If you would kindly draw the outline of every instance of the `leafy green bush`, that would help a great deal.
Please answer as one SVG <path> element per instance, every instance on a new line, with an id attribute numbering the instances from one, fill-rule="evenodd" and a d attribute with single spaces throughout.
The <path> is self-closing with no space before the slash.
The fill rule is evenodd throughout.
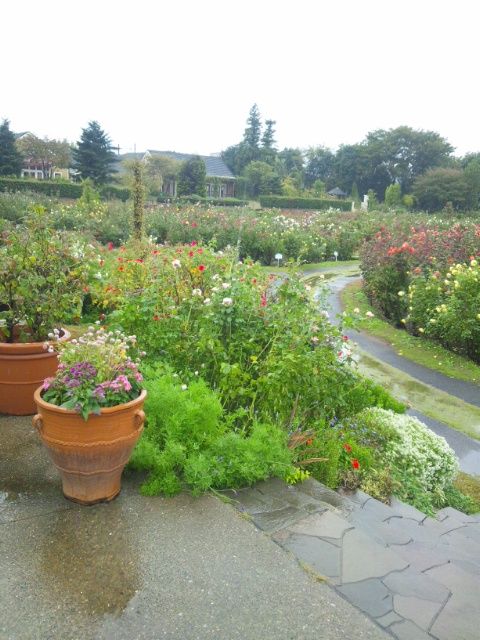
<path id="1" fill-rule="evenodd" d="M 165 494 L 172 495 L 187 487 L 195 496 L 209 489 L 238 488 L 272 476 L 284 477 L 292 471 L 292 452 L 288 449 L 286 432 L 270 424 L 254 422 L 248 432 L 235 431 L 223 411 L 219 395 L 208 387 L 203 380 L 197 379 L 189 384 L 182 384 L 180 378 L 165 372 L 164 366 L 149 367 L 145 372 L 145 384 L 148 394 L 145 405 L 147 420 L 145 431 L 132 456 L 130 466 L 150 473 L 141 490 L 145 495 Z"/>
<path id="2" fill-rule="evenodd" d="M 17 223 L 23 219 L 33 207 L 38 205 L 48 210 L 50 210 L 54 204 L 53 200 L 47 196 L 42 194 L 35 194 L 28 192 L 10 192 L 8 191 L 4 192 L 0 191 L 0 219 L 8 220 Z"/>
<path id="3" fill-rule="evenodd" d="M 337 209 L 343 211 L 351 211 L 351 202 L 349 201 L 328 199 L 308 198 L 299 198 L 301 197 L 292 198 L 283 196 L 267 195 L 260 195 L 259 200 L 262 208 L 302 209 L 313 209 L 317 210 L 332 209 Z"/>

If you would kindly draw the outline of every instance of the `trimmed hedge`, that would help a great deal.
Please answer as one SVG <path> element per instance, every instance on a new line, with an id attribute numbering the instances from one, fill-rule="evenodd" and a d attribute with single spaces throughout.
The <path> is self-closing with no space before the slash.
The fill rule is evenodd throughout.
<path id="1" fill-rule="evenodd" d="M 351 201 L 327 199 L 291 197 L 271 195 L 262 195 L 258 197 L 262 208 L 300 209 L 313 209 L 322 210 L 332 208 L 347 211 L 351 211 Z"/>
<path id="2" fill-rule="evenodd" d="M 76 199 L 81 197 L 82 193 L 82 186 L 71 182 L 57 180 L 53 181 L 45 180 L 6 178 L 0 178 L 0 191 L 8 191 L 12 192 L 19 191 L 27 191 L 41 193 L 49 196 L 53 196 Z"/>
<path id="3" fill-rule="evenodd" d="M 215 206 L 222 206 L 226 207 L 231 206 L 244 206 L 248 205 L 248 201 L 231 197 L 229 198 L 209 198 L 193 195 L 190 196 L 172 197 L 161 195 L 157 197 L 157 202 L 164 203 L 170 202 L 174 204 L 191 203 L 199 203 Z"/>
<path id="4" fill-rule="evenodd" d="M 62 198 L 77 199 L 81 197 L 83 189 L 81 184 L 60 180 L 44 180 L 11 178 L 0 178 L 0 191 L 10 192 L 25 191 L 40 193 L 49 196 L 53 196 Z M 107 185 L 100 188 L 100 193 L 103 199 L 119 199 L 125 202 L 130 196 L 130 190 L 112 185 Z"/>

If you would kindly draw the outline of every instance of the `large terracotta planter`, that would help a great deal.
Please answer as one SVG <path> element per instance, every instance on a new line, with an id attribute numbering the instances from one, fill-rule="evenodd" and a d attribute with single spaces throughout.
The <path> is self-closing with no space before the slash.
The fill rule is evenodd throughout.
<path id="1" fill-rule="evenodd" d="M 57 353 L 49 353 L 44 347 L 44 342 L 20 343 L 8 343 L 0 342 L 0 413 L 12 415 L 30 415 L 35 413 L 36 409 L 34 398 L 35 391 L 45 378 L 53 376 L 58 368 L 58 360 Z M 63 329 L 62 341 L 70 339 L 70 333 Z"/>
<path id="2" fill-rule="evenodd" d="M 134 447 L 142 432 L 145 415 L 142 409 L 146 394 L 145 390 L 135 400 L 113 407 L 101 409 L 101 415 L 92 415 L 85 421 L 80 414 L 43 401 L 40 387 L 34 395 L 38 410 L 33 422 L 54 464 L 60 472 L 65 497 L 76 502 L 87 505 L 112 500 L 118 495 L 121 489 L 121 475 Z"/>

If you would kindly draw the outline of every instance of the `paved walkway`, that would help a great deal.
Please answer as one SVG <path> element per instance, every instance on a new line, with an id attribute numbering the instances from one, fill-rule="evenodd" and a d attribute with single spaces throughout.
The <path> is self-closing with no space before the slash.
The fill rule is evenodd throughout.
<path id="1" fill-rule="evenodd" d="M 138 493 L 139 477 L 126 478 L 121 496 L 111 504 L 81 507 L 63 499 L 60 481 L 31 425 L 30 418 L 0 418 L 0 640 L 207 640 L 358 640 L 383 640 L 386 632 L 329 587 L 304 570 L 293 555 L 286 552 L 228 504 L 208 495 L 196 500 L 184 494 L 172 499 L 142 497 Z"/>

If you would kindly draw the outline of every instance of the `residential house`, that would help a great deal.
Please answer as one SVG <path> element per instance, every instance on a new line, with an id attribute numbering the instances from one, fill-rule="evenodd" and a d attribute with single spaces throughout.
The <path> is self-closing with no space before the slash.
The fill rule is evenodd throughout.
<path id="1" fill-rule="evenodd" d="M 204 161 L 206 168 L 206 193 L 207 197 L 217 197 L 221 198 L 234 197 L 235 193 L 235 177 L 220 157 L 211 155 L 213 156 L 198 156 Z M 195 156 L 197 154 L 187 154 L 168 151 L 148 150 L 143 154 L 142 161 L 147 161 L 149 157 L 165 157 L 182 162 Z M 177 195 L 177 180 L 166 180 L 163 186 L 163 192 L 167 195 L 174 197 Z"/>
<path id="2" fill-rule="evenodd" d="M 63 179 L 68 180 L 70 177 L 70 173 L 68 168 L 58 168 L 53 165 L 53 163 L 46 161 L 33 158 L 23 158 L 23 166 L 21 172 L 21 177 L 25 178 L 44 179 Z M 28 136 L 35 136 L 31 132 L 26 131 L 24 132 L 14 133 L 15 140 L 20 140 Z"/>

